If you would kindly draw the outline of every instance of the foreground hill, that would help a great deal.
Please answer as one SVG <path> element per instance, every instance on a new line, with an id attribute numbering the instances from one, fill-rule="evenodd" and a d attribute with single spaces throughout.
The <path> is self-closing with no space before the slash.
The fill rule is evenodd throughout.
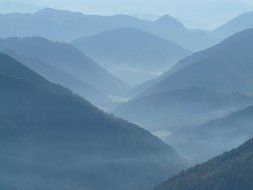
<path id="1" fill-rule="evenodd" d="M 73 41 L 73 45 L 81 50 L 85 53 L 99 62 L 104 67 L 111 71 L 117 75 L 117 77 L 123 77 L 120 79 L 125 79 L 125 81 L 134 83 L 134 79 L 135 77 L 138 83 L 146 81 L 140 73 L 146 73 L 150 75 L 150 78 L 146 78 L 146 80 L 154 77 L 154 73 L 160 73 L 166 70 L 174 65 L 178 61 L 186 56 L 190 54 L 190 52 L 183 48 L 177 45 L 172 42 L 166 40 L 149 33 L 145 32 L 132 28 L 123 28 L 110 31 L 103 32 L 91 37 L 84 37 Z M 122 76 L 122 72 L 128 72 L 130 76 Z"/>
<path id="2" fill-rule="evenodd" d="M 188 88 L 190 89 L 178 90 L 161 93 L 153 94 L 149 96 L 141 97 L 131 100 L 128 102 L 118 106 L 114 111 L 115 114 L 127 120 L 141 124 L 143 126 L 152 130 L 158 130 L 165 129 L 169 131 L 173 130 L 177 130 L 181 127 L 186 127 L 198 125 L 201 123 L 211 120 L 213 118 L 219 118 L 239 109 L 244 108 L 253 103 L 253 97 L 248 96 L 236 93 L 221 93 L 208 90 L 201 88 Z"/>
<path id="3" fill-rule="evenodd" d="M 126 85 L 103 68 L 90 58 L 85 55 L 81 52 L 70 45 L 66 43 L 54 42 L 48 40 L 40 37 L 32 37 L 28 38 L 9 38 L 0 40 L 0 49 L 10 54 L 29 67 L 45 77 L 49 80 L 67 87 L 92 101 L 94 104 L 99 104 L 106 100 L 106 96 L 111 95 L 117 95 L 123 93 L 127 89 Z M 99 96 L 104 97 L 100 100 Z"/>
<path id="4" fill-rule="evenodd" d="M 253 160 L 253 141 L 252 139 L 235 149 L 211 160 L 203 164 L 197 165 L 197 166 L 185 171 L 174 177 L 153 189 L 158 190 L 220 190 L 240 190 L 238 189 L 247 190 L 251 190 L 253 187 L 253 174 L 252 170 Z"/>
<path id="5" fill-rule="evenodd" d="M 2 165 L 0 173 L 1 179 L 0 189 L 47 189 L 51 190 L 68 188 L 112 190 L 122 189 L 126 190 L 143 188 L 157 183 L 165 177 L 174 174 L 184 166 L 184 162 L 173 149 L 146 131 L 135 125 L 106 114 L 94 107 L 90 103 L 60 86 L 51 83 L 46 80 L 8 56 L 0 53 L 0 140 L 1 160 Z"/>
<path id="6" fill-rule="evenodd" d="M 231 20 L 214 30 L 212 33 L 220 38 L 226 38 L 238 32 L 240 32 L 247 29 L 253 28 L 253 12 L 248 12 L 240 15 Z"/>
<path id="7" fill-rule="evenodd" d="M 33 14 L 19 14 L 21 13 L 4 14 L 0 15 L 0 24 L 4 26 L 0 28 L 0 36 L 4 38 L 15 36 L 23 37 L 28 36 L 42 36 L 50 40 L 71 41 L 86 36 L 94 35 L 101 32 L 126 27 L 131 27 L 152 33 L 178 44 L 187 49 L 194 50 L 200 50 L 209 47 L 218 41 L 206 32 L 199 30 L 188 30 L 178 21 L 174 18 L 166 15 L 155 21 L 148 21 L 139 19 L 131 16 L 123 15 L 108 16 L 86 15 L 82 14 L 82 13 L 45 8 Z"/>
<path id="8" fill-rule="evenodd" d="M 144 94 L 150 94 L 173 90 L 194 87 L 201 87 L 216 91 L 227 92 L 253 92 L 253 76 L 251 71 L 253 70 L 253 54 L 251 53 L 253 49 L 253 28 L 245 31 L 238 33 L 215 46 L 206 50 L 194 54 L 182 60 L 171 69 L 163 79 L 147 90 Z"/>

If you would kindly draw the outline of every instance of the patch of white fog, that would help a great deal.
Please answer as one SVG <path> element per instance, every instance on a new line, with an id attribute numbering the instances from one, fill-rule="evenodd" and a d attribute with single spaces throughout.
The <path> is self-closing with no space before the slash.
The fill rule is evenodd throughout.
<path id="1" fill-rule="evenodd" d="M 153 131 L 152 134 L 157 137 L 163 140 L 172 134 L 171 133 L 171 132 L 167 130 L 156 130 L 158 131 Z"/>
<path id="2" fill-rule="evenodd" d="M 130 100 L 129 99 L 128 97 L 112 96 L 109 96 L 109 99 L 114 103 L 126 103 Z"/>

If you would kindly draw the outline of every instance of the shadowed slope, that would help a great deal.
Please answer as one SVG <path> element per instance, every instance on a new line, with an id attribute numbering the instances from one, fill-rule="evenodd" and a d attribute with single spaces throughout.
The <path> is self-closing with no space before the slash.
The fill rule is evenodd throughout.
<path id="1" fill-rule="evenodd" d="M 66 188 L 97 189 L 106 190 L 131 189 L 137 189 L 141 186 L 146 187 L 156 183 L 162 179 L 166 173 L 173 174 L 183 167 L 184 162 L 173 149 L 153 136 L 148 132 L 135 125 L 106 114 L 102 112 L 80 97 L 72 94 L 69 90 L 51 83 L 19 63 L 4 54 L 0 54 L 0 139 L 0 147 L 2 168 L 0 172 L 2 189 L 15 188 L 34 189 L 48 189 L 53 190 Z"/>

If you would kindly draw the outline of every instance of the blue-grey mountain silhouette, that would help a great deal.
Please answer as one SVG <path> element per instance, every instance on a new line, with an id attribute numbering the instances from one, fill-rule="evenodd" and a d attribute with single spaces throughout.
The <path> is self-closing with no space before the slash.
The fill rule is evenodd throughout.
<path id="1" fill-rule="evenodd" d="M 224 24 L 219 27 L 212 32 L 213 34 L 214 35 L 222 39 L 226 38 L 238 32 L 240 32 L 247 29 L 253 28 L 253 12 L 246 12 L 248 13 L 244 13 L 238 16 Z"/>
<path id="2" fill-rule="evenodd" d="M 174 43 L 146 32 L 133 28 L 123 28 L 115 30 L 103 32 L 91 37 L 84 37 L 74 41 L 72 44 L 84 52 L 84 53 L 93 58 L 104 67 L 115 74 L 119 78 L 133 85 L 144 82 L 146 80 L 156 77 L 157 73 L 161 73 L 165 70 L 167 70 L 173 66 L 177 62 L 181 59 L 190 54 L 190 52 Z M 129 74 L 129 76 L 123 76 L 124 72 Z M 143 77 L 142 73 L 147 74 L 147 77 Z"/>
<path id="3" fill-rule="evenodd" d="M 215 38 L 207 32 L 199 30 L 189 30 L 173 17 L 166 15 L 155 21 L 149 21 L 143 20 L 127 15 L 103 16 L 93 15 L 85 15 L 81 13 L 61 10 L 57 10 L 49 8 L 45 8 L 33 14 L 19 14 L 21 13 L 4 14 L 0 15 L 0 24 L 5 26 L 0 28 L 0 37 L 6 38 L 16 36 L 20 37 L 33 36 L 41 36 L 51 40 L 67 41 L 67 42 L 86 36 L 94 35 L 101 32 L 109 30 L 118 29 L 124 27 L 132 27 L 155 34 L 190 50 L 199 50 L 208 47 L 217 43 L 217 39 Z"/>
<path id="4" fill-rule="evenodd" d="M 101 111 L 82 98 L 62 87 L 49 82 L 18 62 L 4 54 L 0 54 L 0 135 L 1 159 L 2 167 L 0 172 L 1 180 L 0 189 L 10 189 L 14 188 L 25 189 L 47 189 L 51 190 L 69 188 L 112 190 L 128 190 L 148 187 L 158 182 L 164 177 L 174 174 L 185 166 L 185 161 L 169 146 L 138 126 L 114 117 Z"/>
<path id="5" fill-rule="evenodd" d="M 251 53 L 253 49 L 253 29 L 250 29 L 236 34 L 213 47 L 203 51 L 194 54 L 184 59 L 177 64 L 163 76 L 164 77 L 147 90 L 142 94 L 150 94 L 194 87 L 206 88 L 214 91 L 227 92 L 238 92 L 249 93 L 253 92 L 253 77 L 252 73 L 253 65 L 252 63 L 253 59 L 253 54 Z"/>
<path id="6" fill-rule="evenodd" d="M 28 38 L 9 38 L 4 40 L 0 40 L 0 49 L 8 53 L 26 65 L 51 81 L 62 85 L 85 97 L 97 105 L 105 104 L 109 100 L 108 95 L 118 95 L 127 90 L 127 86 L 122 82 L 91 59 L 75 48 L 67 43 L 55 42 L 39 37 L 30 37 Z"/>

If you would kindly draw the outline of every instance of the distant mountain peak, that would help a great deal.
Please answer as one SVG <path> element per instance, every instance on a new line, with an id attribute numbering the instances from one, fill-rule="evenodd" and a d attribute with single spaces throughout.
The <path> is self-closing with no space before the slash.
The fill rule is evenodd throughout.
<path id="1" fill-rule="evenodd" d="M 59 16 L 66 15 L 66 16 L 70 15 L 74 16 L 72 15 L 79 16 L 85 16 L 80 12 L 75 12 L 67 10 L 54 9 L 54 8 L 47 7 L 45 8 L 44 8 L 40 10 L 35 13 L 36 15 L 47 16 Z"/>
<path id="2" fill-rule="evenodd" d="M 181 27 L 185 27 L 184 26 L 181 22 L 169 15 L 165 15 L 161 16 L 157 21 L 156 19 L 156 23 L 163 24 L 177 25 Z"/>
<path id="3" fill-rule="evenodd" d="M 43 8 L 36 12 L 34 13 L 37 14 L 42 14 L 54 12 L 58 11 L 58 10 L 48 7 L 44 8 Z"/>

